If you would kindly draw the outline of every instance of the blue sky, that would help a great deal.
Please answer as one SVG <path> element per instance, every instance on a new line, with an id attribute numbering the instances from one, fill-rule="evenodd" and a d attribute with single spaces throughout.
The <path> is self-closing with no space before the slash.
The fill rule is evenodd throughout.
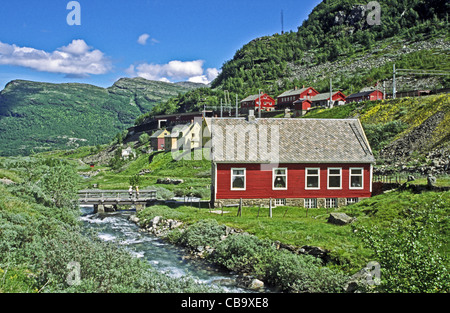
<path id="1" fill-rule="evenodd" d="M 224 63 L 233 57 L 236 51 L 251 40 L 263 36 L 281 32 L 281 9 L 284 13 L 284 29 L 296 31 L 320 0 L 187 0 L 183 1 L 167 0 L 140 0 L 124 1 L 78 0 L 80 7 L 79 15 L 81 25 L 69 25 L 67 21 L 68 15 L 76 12 L 72 6 L 67 7 L 71 0 L 15 0 L 2 2 L 0 9 L 0 91 L 10 80 L 19 79 L 57 83 L 77 82 L 109 87 L 119 78 L 140 76 L 149 79 L 174 82 L 187 80 L 207 83 L 215 77 Z"/>

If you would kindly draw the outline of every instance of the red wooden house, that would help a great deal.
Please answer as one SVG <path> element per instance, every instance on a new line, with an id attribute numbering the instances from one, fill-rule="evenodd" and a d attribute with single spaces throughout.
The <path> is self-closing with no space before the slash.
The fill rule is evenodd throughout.
<path id="1" fill-rule="evenodd" d="M 153 150 L 154 151 L 158 151 L 165 150 L 165 136 L 169 135 L 171 133 L 167 130 L 165 129 L 161 129 L 157 131 L 150 137 L 150 145 Z"/>
<path id="2" fill-rule="evenodd" d="M 241 101 L 241 113 L 244 114 L 248 114 L 249 110 L 258 111 L 259 111 L 260 106 L 259 104 L 261 100 L 261 111 L 271 111 L 275 109 L 275 100 L 271 97 L 268 95 L 264 93 L 260 94 L 262 95 L 255 94 L 257 95 L 251 95 L 247 97 Z"/>
<path id="3" fill-rule="evenodd" d="M 286 205 L 311 208 L 320 207 L 337 207 L 358 201 L 362 198 L 370 197 L 372 192 L 372 167 L 375 160 L 359 120 L 355 119 L 299 119 L 287 118 L 255 119 L 251 115 L 249 119 L 235 118 L 211 119 L 212 139 L 212 202 L 216 207 L 239 203 L 241 198 L 244 205 L 269 205 L 270 200 L 275 205 Z"/>
<path id="4" fill-rule="evenodd" d="M 346 103 L 363 101 L 370 100 L 374 101 L 375 100 L 383 100 L 383 92 L 382 92 L 378 90 L 371 90 L 373 91 L 369 91 L 361 92 L 349 95 L 346 99 Z"/>
<path id="5" fill-rule="evenodd" d="M 312 103 L 310 100 L 304 99 L 297 99 L 293 104 L 293 117 L 299 117 L 305 115 L 307 111 L 311 108 Z"/>
<path id="6" fill-rule="evenodd" d="M 340 105 L 344 105 L 346 102 L 346 97 L 341 91 L 337 91 L 333 93 L 332 94 L 332 102 L 330 106 L 330 92 L 315 95 L 311 100 L 312 104 L 312 107 L 332 107 Z"/>
<path id="7" fill-rule="evenodd" d="M 299 89 L 296 86 L 293 90 L 289 90 L 281 94 L 277 97 L 277 108 L 281 110 L 284 109 L 288 108 L 290 109 L 294 109 L 294 102 L 300 99 L 311 100 L 315 95 L 319 94 L 314 88 L 310 87 L 303 88 Z"/>

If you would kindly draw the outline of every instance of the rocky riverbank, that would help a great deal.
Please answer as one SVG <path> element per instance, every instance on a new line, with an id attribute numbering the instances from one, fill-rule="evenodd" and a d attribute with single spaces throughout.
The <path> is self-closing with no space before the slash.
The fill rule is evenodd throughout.
<path id="1" fill-rule="evenodd" d="M 142 220 L 135 215 L 130 215 L 129 220 L 137 224 L 140 228 L 142 232 L 146 232 L 162 239 L 167 240 L 174 244 L 178 244 L 171 239 L 171 231 L 182 233 L 189 229 L 192 226 L 177 220 L 171 219 L 165 219 L 160 216 L 156 216 L 149 220 Z M 272 245 L 277 251 L 284 250 L 291 252 L 294 255 L 310 255 L 322 261 L 321 263 L 325 264 L 331 261 L 330 251 L 319 247 L 310 246 L 306 245 L 301 247 L 290 245 L 275 241 Z M 241 287 L 256 291 L 267 291 L 268 284 L 262 280 L 245 271 L 241 272 L 232 272 L 237 275 L 236 283 Z M 181 245 L 185 250 L 187 254 L 182 258 L 193 259 L 200 259 L 208 261 L 210 260 L 209 256 L 213 255 L 216 249 L 214 246 L 206 244 L 193 246 Z M 359 272 L 348 279 L 346 285 L 341 287 L 344 292 L 352 292 L 358 289 L 358 287 L 364 284 L 365 276 Z M 229 236 L 236 235 L 248 236 L 249 234 L 241 230 L 222 225 L 223 229 L 223 233 L 220 237 L 220 241 L 226 240 Z M 283 291 L 281 287 L 275 287 L 271 286 L 271 291 L 279 292 Z"/>
<path id="2" fill-rule="evenodd" d="M 167 239 L 170 232 L 177 229 L 182 233 L 187 227 L 185 223 L 172 219 L 163 219 L 159 215 L 148 221 L 142 221 L 135 215 L 130 215 L 129 220 L 137 224 L 141 229 L 141 231 L 147 232 L 155 236 L 163 239 Z M 264 291 L 266 286 L 261 280 L 255 278 L 247 273 L 237 273 L 238 275 L 236 282 L 238 286 L 255 291 Z M 187 259 L 205 259 L 207 255 L 214 253 L 214 248 L 210 246 L 206 245 L 204 246 L 198 246 L 194 248 L 188 248 L 184 247 L 187 253 L 184 258 Z M 228 235 L 242 233 L 242 231 L 226 226 L 225 227 L 225 235 L 220 239 L 225 240 Z"/>

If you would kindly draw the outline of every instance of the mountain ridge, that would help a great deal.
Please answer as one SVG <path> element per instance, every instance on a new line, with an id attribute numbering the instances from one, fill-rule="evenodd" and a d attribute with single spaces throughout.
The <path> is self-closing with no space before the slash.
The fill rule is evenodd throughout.
<path id="1" fill-rule="evenodd" d="M 201 87 L 194 84 L 181 85 L 163 82 L 151 81 L 141 78 L 122 78 L 115 82 L 111 87 L 105 88 L 89 84 L 77 83 L 63 83 L 59 84 L 24 80 L 14 80 L 8 83 L 0 93 L 0 155 L 6 156 L 21 154 L 26 154 L 54 149 L 68 149 L 84 145 L 95 145 L 107 143 L 116 135 L 134 124 L 136 117 L 152 109 L 157 103 L 186 92 Z"/>

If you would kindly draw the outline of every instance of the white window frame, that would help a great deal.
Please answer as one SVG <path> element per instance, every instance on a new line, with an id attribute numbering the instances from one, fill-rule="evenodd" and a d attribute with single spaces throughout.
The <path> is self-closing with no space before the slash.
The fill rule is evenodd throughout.
<path id="1" fill-rule="evenodd" d="M 246 168 L 231 168 L 231 175 L 230 190 L 237 190 L 237 191 L 241 190 L 246 190 Z M 243 178 L 244 176 L 244 188 L 237 188 L 233 187 L 233 177 L 236 176 L 243 176 L 241 175 L 235 175 L 233 174 L 235 170 L 240 170 L 244 171 Z"/>
<path id="2" fill-rule="evenodd" d="M 352 204 L 357 203 L 359 202 L 359 198 L 355 197 L 351 198 L 347 198 L 346 201 L 346 205 L 348 205 Z"/>
<path id="3" fill-rule="evenodd" d="M 286 206 L 286 199 L 284 198 L 276 198 L 278 199 L 274 199 L 274 203 L 275 207 L 278 206 Z"/>
<path id="4" fill-rule="evenodd" d="M 317 199 L 315 198 L 305 198 L 304 201 L 304 207 L 307 208 L 317 208 Z"/>
<path id="5" fill-rule="evenodd" d="M 288 188 L 288 169 L 286 168 L 274 168 L 272 171 L 272 190 L 287 190 Z M 277 174 L 275 172 L 278 170 L 283 170 L 285 171 L 285 175 L 284 175 L 286 179 L 286 187 L 275 187 L 274 185 Z"/>
<path id="6" fill-rule="evenodd" d="M 359 167 L 357 168 L 350 168 L 349 171 L 349 189 L 356 190 L 360 190 L 364 189 L 364 168 L 359 168 Z M 352 176 L 360 176 L 361 178 L 361 187 L 352 187 Z M 356 174 L 352 175 L 352 170 L 361 170 L 361 174 Z"/>
<path id="7" fill-rule="evenodd" d="M 327 169 L 327 189 L 332 190 L 341 190 L 342 188 L 342 168 L 339 168 L 331 167 Z M 333 170 L 339 170 L 340 172 L 339 176 L 340 178 L 340 187 L 330 187 L 329 183 L 330 181 L 330 176 L 332 176 L 334 177 L 338 175 L 336 174 L 332 174 L 330 175 L 330 171 Z"/>
<path id="8" fill-rule="evenodd" d="M 320 190 L 320 168 L 305 168 L 305 190 Z M 307 185 L 308 180 L 308 176 L 317 176 L 318 178 L 318 187 L 308 187 L 308 183 Z M 318 174 L 316 175 L 308 175 L 308 170 L 317 170 L 318 172 Z"/>
<path id="9" fill-rule="evenodd" d="M 325 207 L 328 208 L 337 208 L 338 206 L 338 199 L 336 198 L 326 198 L 325 201 Z"/>

